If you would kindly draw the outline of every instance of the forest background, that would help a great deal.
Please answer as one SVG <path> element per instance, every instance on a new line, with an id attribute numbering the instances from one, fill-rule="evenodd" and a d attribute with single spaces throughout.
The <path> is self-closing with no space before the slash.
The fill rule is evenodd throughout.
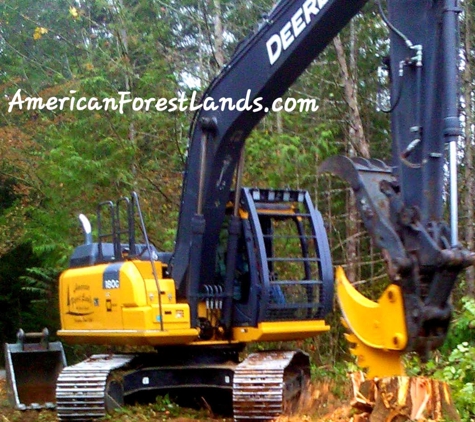
<path id="1" fill-rule="evenodd" d="M 258 27 L 259 20 L 273 7 L 271 0 L 0 0 L 0 342 L 14 341 L 18 327 L 34 332 L 47 325 L 53 333 L 59 326 L 56 285 L 60 272 L 66 268 L 72 249 L 83 241 L 77 217 L 80 212 L 89 216 L 94 224 L 97 203 L 138 191 L 150 238 L 160 250 L 172 251 L 177 221 L 191 112 L 136 112 L 128 108 L 122 115 L 114 111 L 8 110 L 8 104 L 19 88 L 24 96 L 48 98 L 69 96 L 72 89 L 80 96 L 101 98 L 118 97 L 118 91 L 129 91 L 132 98 L 169 98 L 203 92 L 243 39 Z M 334 264 L 344 266 L 350 279 L 358 282 L 367 294 L 376 296 L 387 282 L 382 261 L 355 216 L 347 188 L 335 179 L 317 176 L 318 163 L 333 154 L 359 155 L 385 159 L 390 157 L 389 115 L 380 111 L 388 106 L 387 84 L 380 67 L 388 52 L 387 31 L 371 1 L 290 89 L 288 97 L 316 100 L 319 110 L 312 113 L 289 112 L 269 113 L 247 139 L 244 185 L 262 187 L 293 187 L 310 191 L 327 224 Z M 460 242 L 473 251 L 475 184 L 474 165 L 475 73 L 474 26 L 475 2 L 464 0 L 461 18 L 461 115 L 464 131 L 458 145 Z M 425 370 L 436 371 L 459 385 L 461 406 L 467 417 L 475 416 L 475 405 L 464 399 L 475 395 L 475 280 L 473 269 L 466 270 L 453 295 L 457 316 L 446 346 Z M 311 340 L 303 346 L 312 354 L 317 369 L 334 368 L 349 358 L 336 311 L 332 318 L 333 331 L 322 339 Z"/>

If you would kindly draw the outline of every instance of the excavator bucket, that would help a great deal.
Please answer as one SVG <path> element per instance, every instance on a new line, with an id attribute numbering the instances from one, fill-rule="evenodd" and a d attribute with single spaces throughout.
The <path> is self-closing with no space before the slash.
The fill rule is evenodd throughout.
<path id="1" fill-rule="evenodd" d="M 62 344 L 58 342 L 48 342 L 48 330 L 44 329 L 41 333 L 25 333 L 20 329 L 17 335 L 18 341 L 14 344 L 5 344 L 6 373 L 8 397 L 11 405 L 20 410 L 50 408 L 55 408 L 55 396 L 56 382 L 60 372 L 66 365 L 66 360 Z"/>
<path id="2" fill-rule="evenodd" d="M 348 341 L 354 345 L 349 351 L 357 357 L 357 362 L 360 367 L 368 369 L 368 378 L 404 375 L 404 369 L 401 359 L 402 352 L 406 345 L 407 339 L 404 316 L 403 298 L 399 286 L 393 284 L 389 285 L 377 302 L 368 299 L 355 289 L 348 280 L 342 268 L 338 267 L 336 271 L 336 293 L 343 315 L 343 325 L 351 332 L 345 336 Z"/>

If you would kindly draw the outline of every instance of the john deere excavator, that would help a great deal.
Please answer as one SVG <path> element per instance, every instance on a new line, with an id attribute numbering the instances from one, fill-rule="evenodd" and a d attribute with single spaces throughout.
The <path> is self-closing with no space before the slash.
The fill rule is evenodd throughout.
<path id="1" fill-rule="evenodd" d="M 244 142 L 254 127 L 326 46 L 364 6 L 367 0 L 280 0 L 259 25 L 259 29 L 241 43 L 232 58 L 204 93 L 202 102 L 209 98 L 249 99 L 249 104 L 261 106 L 259 112 L 245 107 L 222 110 L 199 109 L 192 123 L 175 246 L 173 253 L 158 252 L 147 239 L 137 195 L 98 206 L 98 241 L 92 242 L 90 223 L 82 216 L 86 242 L 77 248 L 60 280 L 61 337 L 65 342 L 115 345 L 152 346 L 157 352 L 98 355 L 62 370 L 57 382 L 56 397 L 59 420 L 91 420 L 122 404 L 127 396 L 153 390 L 203 387 L 232 393 L 234 420 L 269 420 L 281 413 L 300 395 L 309 375 L 309 357 L 299 350 L 254 352 L 241 362 L 238 355 L 247 343 L 304 339 L 329 331 L 323 317 L 332 309 L 334 276 L 328 242 L 322 218 L 305 190 L 243 188 L 242 183 Z M 458 112 L 458 22 L 460 11 L 457 0 L 389 0 L 379 8 L 390 33 L 389 69 L 391 78 L 392 158 L 388 166 L 381 161 L 335 157 L 323 162 L 320 171 L 338 174 L 351 184 L 364 224 L 385 258 L 391 283 L 377 303 L 369 300 L 352 288 L 341 269 L 337 270 L 337 292 L 356 353 L 374 373 L 400 372 L 399 354 L 414 350 L 423 355 L 443 344 L 451 318 L 450 295 L 459 272 L 473 262 L 473 255 L 459 246 L 456 231 L 456 197 L 451 196 L 452 215 L 450 228 L 443 222 L 445 146 L 453 150 L 461 133 Z M 455 190 L 455 154 L 451 155 L 452 194 Z M 142 229 L 143 241 L 136 241 L 136 225 Z"/>

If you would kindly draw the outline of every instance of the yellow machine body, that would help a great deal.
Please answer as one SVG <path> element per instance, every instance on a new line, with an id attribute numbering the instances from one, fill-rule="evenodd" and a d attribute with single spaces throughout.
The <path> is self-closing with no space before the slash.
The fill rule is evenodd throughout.
<path id="1" fill-rule="evenodd" d="M 169 344 L 190 342 L 198 336 L 197 329 L 190 329 L 189 305 L 177 303 L 173 280 L 162 277 L 162 265 L 159 261 L 154 263 L 160 283 L 155 282 L 150 261 L 133 260 L 116 263 L 110 263 L 66 270 L 60 277 L 60 307 L 62 330 L 57 334 L 68 340 L 80 343 L 84 342 L 118 344 L 160 344 L 161 338 L 166 337 Z M 161 298 L 159 302 L 157 284 L 159 285 Z"/>
<path id="2" fill-rule="evenodd" d="M 188 304 L 177 302 L 174 279 L 164 277 L 164 264 L 158 261 L 154 262 L 157 279 L 155 282 L 151 261 L 132 260 L 122 262 L 101 264 L 77 268 L 68 269 L 60 276 L 60 298 L 61 330 L 57 333 L 65 342 L 118 345 L 147 345 L 152 346 L 186 344 L 212 344 L 236 342 L 271 341 L 304 339 L 329 330 L 329 326 L 322 320 L 298 321 L 263 322 L 254 327 L 233 327 L 231 339 L 220 338 L 218 333 L 212 339 L 204 341 L 199 338 L 199 329 L 190 327 L 190 310 Z M 205 317 L 207 304 L 203 302 L 199 304 L 199 315 Z M 157 293 L 160 289 L 160 299 Z"/>

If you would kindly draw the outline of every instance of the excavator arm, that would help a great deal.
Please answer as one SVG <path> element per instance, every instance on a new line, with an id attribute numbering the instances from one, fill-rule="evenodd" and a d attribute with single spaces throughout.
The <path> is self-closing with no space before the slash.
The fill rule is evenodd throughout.
<path id="1" fill-rule="evenodd" d="M 445 149 L 449 144 L 452 150 L 461 132 L 458 114 L 458 18 L 460 11 L 457 0 L 388 0 L 386 5 L 377 4 L 390 33 L 390 56 L 388 61 L 391 83 L 391 101 L 392 159 L 389 166 L 379 161 L 334 157 L 323 163 L 319 171 L 335 173 L 348 181 L 354 191 L 363 222 L 383 254 L 392 286 L 390 292 L 399 292 L 399 313 L 404 323 L 396 328 L 380 324 L 391 307 L 379 303 L 377 312 L 369 311 L 375 305 L 361 299 L 356 291 L 348 288 L 349 283 L 339 282 L 339 294 L 348 325 L 356 337 L 373 350 L 417 351 L 422 355 L 439 346 L 445 338 L 451 316 L 450 295 L 459 272 L 474 261 L 472 254 L 460 247 L 456 238 L 456 217 L 450 229 L 443 221 Z M 254 127 L 270 109 L 273 101 L 282 95 L 328 44 L 365 5 L 366 0 L 281 0 L 261 22 L 258 30 L 240 45 L 232 58 L 203 95 L 202 105 L 221 98 L 231 98 L 235 104 L 245 98 L 245 107 L 208 109 L 200 108 L 192 123 L 175 248 L 171 264 L 173 277 L 180 295 L 186 298 L 190 306 L 192 326 L 197 326 L 198 291 L 204 281 L 212 279 L 215 269 L 218 240 L 235 172 L 245 140 Z M 363 324 L 353 323 L 351 315 L 370 317 L 371 324 L 379 326 L 379 334 L 390 342 L 376 342 Z"/>

